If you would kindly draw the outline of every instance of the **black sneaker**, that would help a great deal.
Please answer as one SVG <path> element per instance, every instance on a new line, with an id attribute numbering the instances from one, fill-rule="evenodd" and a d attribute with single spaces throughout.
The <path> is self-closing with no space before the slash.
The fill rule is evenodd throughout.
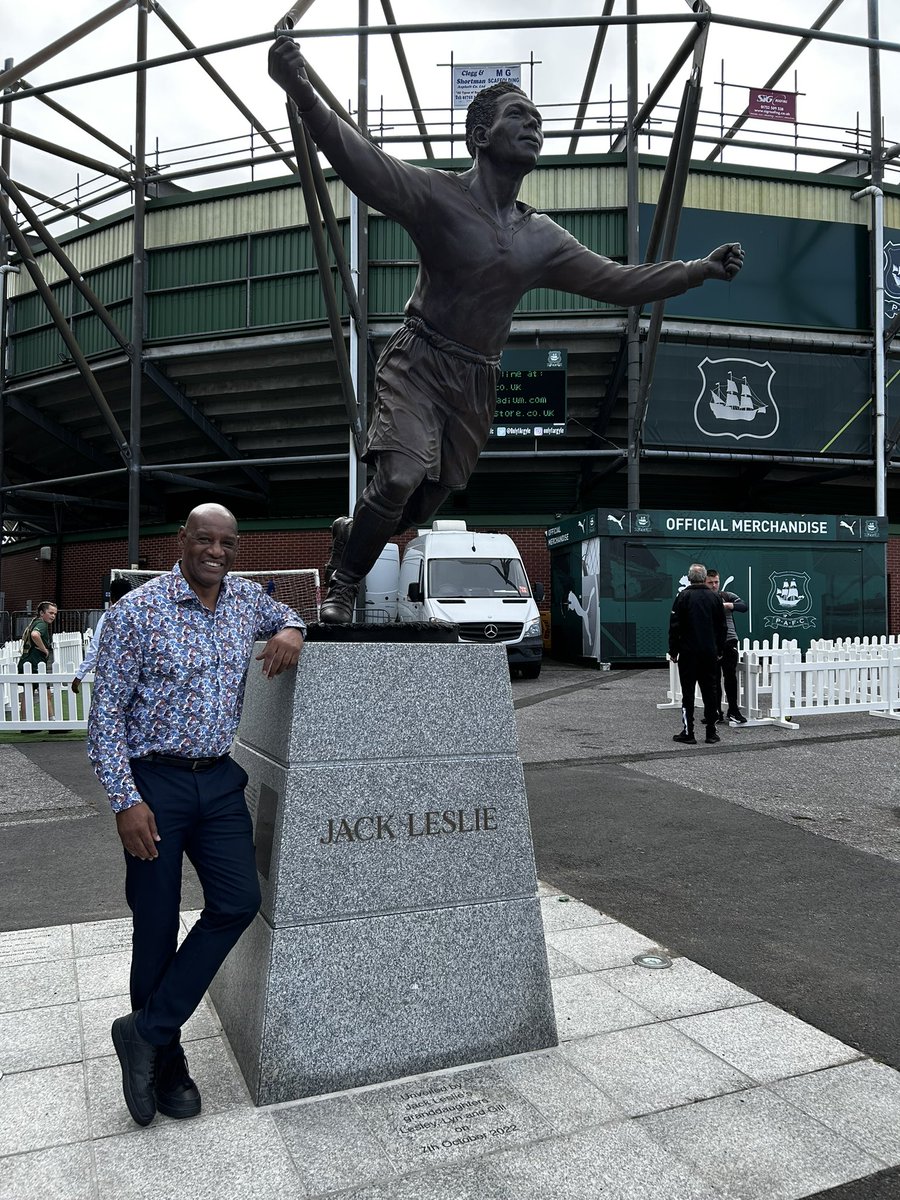
<path id="1" fill-rule="evenodd" d="M 358 583 L 346 583 L 333 579 L 325 599 L 321 604 L 319 618 L 322 623 L 331 624 L 348 624 L 352 623 L 358 587 Z"/>
<path id="2" fill-rule="evenodd" d="M 673 741 L 679 743 L 689 745 L 696 745 L 697 743 L 696 739 L 693 733 L 688 733 L 683 731 L 673 736 Z"/>
<path id="3" fill-rule="evenodd" d="M 122 1071 L 123 1093 L 129 1112 L 136 1123 L 144 1127 L 151 1122 L 157 1110 L 154 1089 L 157 1047 L 145 1040 L 135 1029 L 135 1013 L 115 1019 L 112 1025 L 112 1038 Z"/>
<path id="4" fill-rule="evenodd" d="M 726 720 L 725 714 L 720 710 L 717 715 L 715 723 L 718 725 L 720 724 L 724 724 Z"/>
<path id="5" fill-rule="evenodd" d="M 747 724 L 747 718 L 738 710 L 729 710 L 727 716 L 728 721 L 731 726 L 737 726 Z"/>
<path id="6" fill-rule="evenodd" d="M 339 569 L 344 549 L 349 538 L 353 523 L 352 518 L 348 517 L 339 517 L 333 521 L 331 528 L 332 542 L 330 557 L 324 568 L 324 580 L 326 587 L 330 587 L 334 573 Z"/>
<path id="7" fill-rule="evenodd" d="M 173 1119 L 183 1119 L 193 1117 L 201 1112 L 201 1097 L 198 1089 L 189 1074 L 187 1061 L 182 1049 L 175 1054 L 159 1060 L 156 1076 L 155 1094 L 158 1111 Z"/>
<path id="8" fill-rule="evenodd" d="M 706 744 L 713 744 L 718 743 L 722 740 L 716 732 L 714 728 L 710 728 L 707 732 L 705 740 Z"/>

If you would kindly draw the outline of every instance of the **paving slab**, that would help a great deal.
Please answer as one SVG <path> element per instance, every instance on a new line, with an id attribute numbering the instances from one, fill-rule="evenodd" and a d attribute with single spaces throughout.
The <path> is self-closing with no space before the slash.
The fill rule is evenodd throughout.
<path id="1" fill-rule="evenodd" d="M 0 1012 L 13 1012 L 27 1007 L 36 1008 L 74 1002 L 77 1000 L 77 992 L 74 959 L 65 958 L 60 960 L 29 963 L 0 967 Z"/>
<path id="2" fill-rule="evenodd" d="M 614 1100 L 628 1115 L 635 1116 L 754 1086 L 753 1080 L 702 1047 L 669 1024 L 654 1024 L 571 1042 L 562 1048 L 566 1059 Z"/>
<path id="3" fill-rule="evenodd" d="M 552 932 L 547 935 L 548 942 L 578 964 L 585 972 L 629 964 L 635 956 L 659 948 L 652 940 L 618 923 L 609 923 Z"/>
<path id="4" fill-rule="evenodd" d="M 672 1026 L 756 1080 L 763 1083 L 805 1073 L 863 1057 L 859 1052 L 808 1024 L 768 1004 L 757 1004 L 684 1018 L 672 1022 Z"/>
<path id="5" fill-rule="evenodd" d="M 7 1200 L 94 1200 L 98 1200 L 93 1179 L 91 1148 L 87 1142 L 74 1144 L 0 1158 L 0 1194 Z"/>
<path id="6" fill-rule="evenodd" d="M 74 953 L 71 928 L 68 924 L 42 928 L 17 930 L 0 933 L 0 968 L 57 960 L 63 958 L 72 958 Z"/>
<path id="7" fill-rule="evenodd" d="M 745 1092 L 716 1098 L 642 1118 L 638 1123 L 648 1135 L 686 1163 L 692 1165 L 716 1186 L 745 1200 L 792 1200 L 880 1170 L 885 1165 L 762 1087 Z"/>
<path id="8" fill-rule="evenodd" d="M 292 1158 L 303 1187 L 303 1195 L 318 1195 L 323 1192 L 340 1191 L 395 1177 L 395 1171 L 384 1149 L 369 1127 L 363 1115 L 349 1097 L 335 1096 L 273 1110 L 272 1114 L 275 1125 Z"/>
<path id="9" fill-rule="evenodd" d="M 610 1097 L 571 1065 L 557 1049 L 497 1061 L 493 1068 L 498 1078 L 508 1083 L 527 1100 L 557 1132 L 569 1133 L 584 1125 L 598 1125 L 623 1120 L 626 1114 Z"/>
<path id="10" fill-rule="evenodd" d="M 538 1144 L 516 1153 L 499 1156 L 489 1167 L 506 1188 L 506 1200 L 596 1200 L 601 1197 L 605 1200 L 727 1200 L 727 1193 L 715 1189 L 675 1155 L 630 1123 L 620 1123 L 578 1133 L 558 1141 Z"/>
<path id="11" fill-rule="evenodd" d="M 669 968 L 651 969 L 634 964 L 603 972 L 603 982 L 663 1020 L 757 1002 L 757 998 L 751 993 L 735 985 L 688 959 L 674 958 Z"/>
<path id="12" fill-rule="evenodd" d="M 871 1155 L 890 1165 L 900 1165 L 900 1076 L 889 1067 L 865 1060 L 770 1084 L 770 1090 L 800 1110 L 854 1143 Z"/>
<path id="13" fill-rule="evenodd" d="M 579 901 L 571 899 L 563 894 L 541 898 L 541 911 L 545 932 L 548 933 L 560 930 L 614 922 L 614 918 L 600 912 L 596 909 Z"/>
<path id="14" fill-rule="evenodd" d="M 190 1121 L 169 1122 L 125 1135 L 99 1139 L 93 1144 L 100 1197 L 113 1197 L 117 1200 L 182 1200 L 222 1200 L 223 1196 L 247 1200 L 295 1200 L 302 1191 L 296 1168 L 268 1113 L 249 1110 L 201 1116 Z"/>
<path id="15" fill-rule="evenodd" d="M 89 1136 L 87 1105 L 82 1063 L 76 1063 L 2 1075 L 0 1079 L 0 1144 L 3 1154 L 17 1154 L 59 1145 L 86 1141 Z"/>
<path id="16" fill-rule="evenodd" d="M 614 1030 L 651 1023 L 656 1019 L 651 1012 L 608 985 L 605 980 L 606 972 L 567 976 L 553 980 L 552 987 L 560 1043 Z"/>
<path id="17" fill-rule="evenodd" d="M 70 1063 L 80 1063 L 83 1057 L 81 1031 L 78 1006 L 75 1002 L 65 1005 L 51 1006 L 0 1014 L 0 1072 L 7 1074 Z"/>

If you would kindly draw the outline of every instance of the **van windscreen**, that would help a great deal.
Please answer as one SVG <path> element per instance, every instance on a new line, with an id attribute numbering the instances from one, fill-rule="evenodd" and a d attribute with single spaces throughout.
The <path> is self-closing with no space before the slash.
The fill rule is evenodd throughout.
<path id="1" fill-rule="evenodd" d="M 503 597 L 526 597 L 531 594 L 523 566 L 520 559 L 482 558 L 447 558 L 431 560 L 429 564 L 428 587 L 428 597 L 436 599 L 484 598 Z"/>

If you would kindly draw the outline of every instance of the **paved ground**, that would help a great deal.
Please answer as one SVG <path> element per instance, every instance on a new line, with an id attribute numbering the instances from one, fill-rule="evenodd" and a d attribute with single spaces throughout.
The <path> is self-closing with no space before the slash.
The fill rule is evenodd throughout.
<path id="1" fill-rule="evenodd" d="M 665 698 L 666 674 L 654 671 L 601 673 L 551 664 L 538 681 L 514 683 L 539 873 L 549 884 L 543 904 L 562 1044 L 561 1050 L 427 1077 L 418 1084 L 440 1099 L 447 1091 L 499 1101 L 505 1121 L 474 1133 L 421 1168 L 422 1147 L 403 1133 L 397 1084 L 271 1110 L 253 1110 L 210 1009 L 198 1016 L 190 1057 L 206 1099 L 204 1118 L 181 1125 L 159 1118 L 147 1132 L 131 1126 L 120 1100 L 105 1030 L 126 989 L 120 850 L 111 819 L 76 740 L 26 738 L 0 749 L 0 931 L 0 951 L 0 1176 L 0 1195 L 102 1200 L 135 1196 L 260 1197 L 339 1195 L 356 1200 L 495 1200 L 717 1197 L 896 1200 L 900 1187 L 900 1044 L 897 1004 L 900 830 L 897 790 L 900 728 L 871 717 L 819 717 L 792 733 L 766 727 L 725 730 L 720 747 L 675 748 L 676 716 L 654 706 Z M 661 946 L 674 955 L 672 968 L 652 972 L 631 963 L 638 950 Z M 188 882 L 185 906 L 198 904 L 195 886 Z"/>

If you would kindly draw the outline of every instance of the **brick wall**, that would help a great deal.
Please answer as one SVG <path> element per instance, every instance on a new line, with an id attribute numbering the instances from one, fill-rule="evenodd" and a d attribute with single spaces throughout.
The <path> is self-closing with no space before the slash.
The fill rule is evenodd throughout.
<path id="1" fill-rule="evenodd" d="M 128 566 L 127 542 L 124 538 L 67 543 L 59 551 L 54 545 L 52 562 L 36 562 L 37 547 L 4 550 L 2 561 L 2 587 L 6 592 L 6 606 L 11 611 L 22 611 L 30 600 L 34 607 L 43 599 L 55 599 L 61 608 L 89 608 L 99 606 L 102 580 L 112 569 Z M 237 570 L 263 570 L 316 568 L 322 573 L 330 552 L 331 541 L 329 528 L 294 530 L 246 530 L 242 533 Z M 549 560 L 542 528 L 502 528 L 518 545 L 530 579 L 543 581 L 549 599 Z M 143 569 L 168 570 L 178 557 L 178 542 L 174 532 L 141 538 L 139 552 Z M 402 549 L 415 534 L 413 531 L 396 540 Z M 493 526 L 477 526 L 476 532 L 489 531 Z"/>
<path id="2" fill-rule="evenodd" d="M 900 634 L 900 537 L 895 536 L 888 539 L 887 548 L 888 623 L 888 633 L 895 634 Z"/>

